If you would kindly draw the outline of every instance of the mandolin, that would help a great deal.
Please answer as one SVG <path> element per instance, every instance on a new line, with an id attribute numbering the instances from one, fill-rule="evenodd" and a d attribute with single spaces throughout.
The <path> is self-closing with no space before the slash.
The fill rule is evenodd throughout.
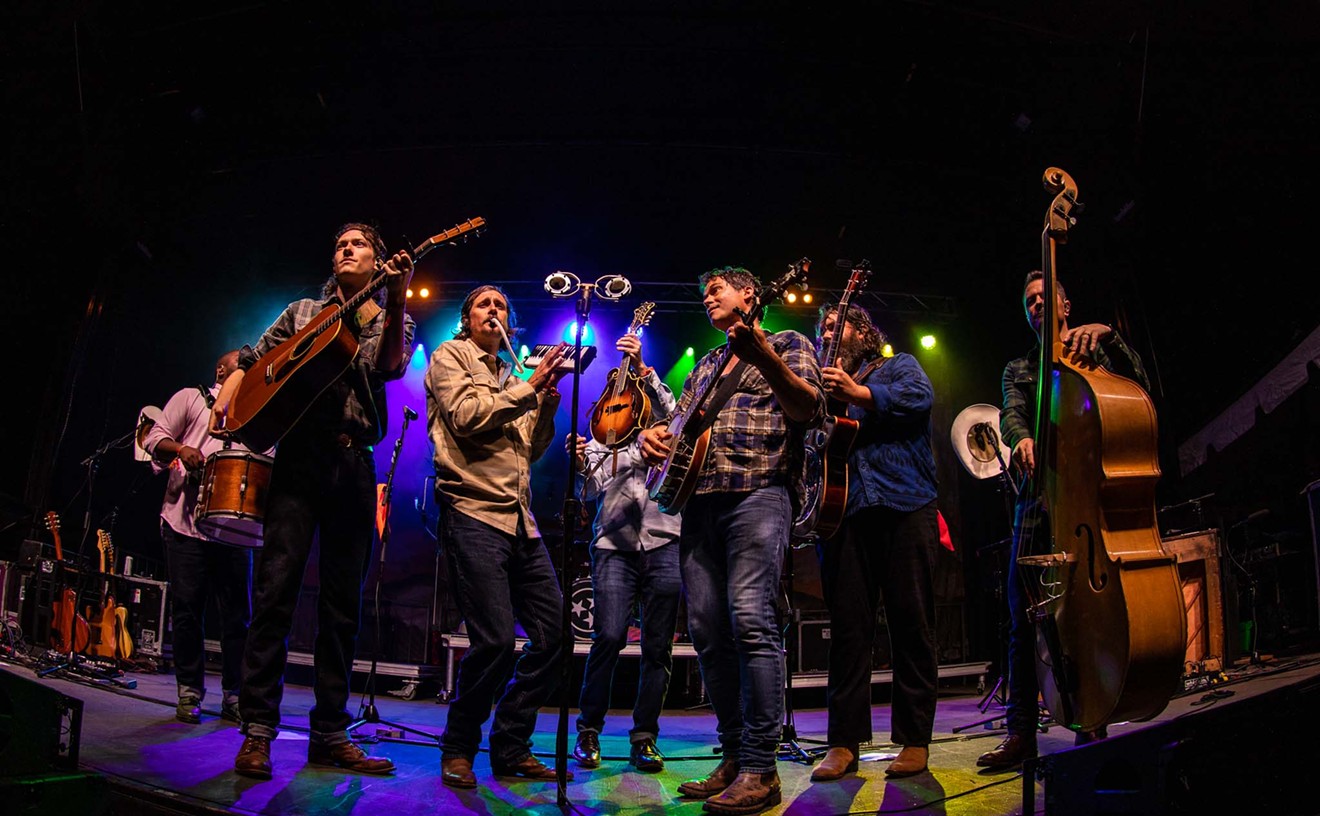
<path id="1" fill-rule="evenodd" d="M 831 406 L 832 410 L 817 428 L 811 430 L 805 435 L 802 477 L 802 506 L 792 528 L 793 537 L 804 540 L 827 540 L 837 531 L 843 519 L 848 496 L 848 457 L 858 432 L 860 422 L 846 417 L 846 405 Z M 871 274 L 868 261 L 863 260 L 851 273 L 848 283 L 838 305 L 831 340 L 823 356 L 822 365 L 835 366 L 852 297 L 865 285 Z"/>
<path id="2" fill-rule="evenodd" d="M 669 430 L 673 435 L 669 442 L 670 449 L 665 461 L 649 470 L 646 481 L 649 496 L 664 514 L 677 515 L 694 491 L 708 451 L 712 427 L 721 404 L 706 404 L 733 353 L 727 343 L 718 351 L 718 362 L 709 371 L 709 377 L 701 391 L 670 423 Z M 789 271 L 758 292 L 753 308 L 742 320 L 748 325 L 755 325 L 768 303 L 778 299 L 789 286 L 805 282 L 811 261 L 803 258 L 790 266 Z"/>
<path id="3" fill-rule="evenodd" d="M 650 420 L 651 410 L 650 400 L 641 385 L 639 374 L 633 369 L 626 354 L 620 365 L 607 374 L 607 385 L 593 410 L 590 427 L 593 438 L 598 442 L 613 450 L 630 442 Z M 633 319 L 626 332 L 632 335 L 640 335 L 642 328 L 649 323 L 656 304 L 649 301 L 642 304 L 634 312 Z"/>
<path id="4" fill-rule="evenodd" d="M 249 369 L 232 398 L 222 431 L 237 437 L 249 450 L 262 451 L 274 446 L 293 426 L 318 396 L 349 368 L 358 353 L 359 344 L 352 332 L 344 329 L 345 317 L 350 317 L 387 283 L 388 273 L 382 269 L 363 289 L 340 306 L 328 305 L 304 327 L 266 353 Z M 415 265 L 435 247 L 479 235 L 486 222 L 484 218 L 473 218 L 428 239 L 410 252 Z"/>
<path id="5" fill-rule="evenodd" d="M 90 642 L 90 627 L 86 619 L 79 615 L 76 608 L 77 592 L 64 580 L 67 572 L 64 562 L 60 532 L 60 519 L 54 511 L 50 511 L 45 516 L 46 527 L 52 534 L 61 585 L 53 604 L 50 640 L 53 650 L 65 654 L 80 653 L 86 650 Z"/>

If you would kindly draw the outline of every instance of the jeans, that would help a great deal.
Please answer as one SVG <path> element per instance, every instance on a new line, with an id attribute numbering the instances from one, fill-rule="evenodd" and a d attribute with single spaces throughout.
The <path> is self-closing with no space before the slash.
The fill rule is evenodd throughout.
<path id="1" fill-rule="evenodd" d="M 936 504 L 932 502 L 913 512 L 902 512 L 883 507 L 868 507 L 849 516 L 837 536 L 816 546 L 821 564 L 821 586 L 830 618 L 831 633 L 827 695 L 829 746 L 854 747 L 871 741 L 871 660 L 879 603 L 884 603 L 893 660 L 892 742 L 906 746 L 927 746 L 931 740 L 937 696 L 938 662 L 935 632 L 935 597 L 932 582 L 939 545 Z"/>
<path id="2" fill-rule="evenodd" d="M 563 601 L 556 574 L 541 538 L 528 538 L 520 523 L 517 535 L 510 535 L 441 504 L 439 536 L 470 642 L 459 666 L 456 695 L 450 703 L 441 742 L 442 758 L 475 757 L 481 741 L 481 730 L 498 695 L 490 738 L 490 759 L 493 767 L 513 765 L 529 755 L 538 711 L 559 686 Z M 515 621 L 521 625 L 530 639 L 519 656 L 515 651 Z"/>
<path id="3" fill-rule="evenodd" d="M 694 495 L 684 508 L 680 544 L 681 569 L 688 612 L 689 631 L 696 651 L 704 685 L 717 718 L 718 737 L 724 756 L 738 760 L 741 772 L 767 772 L 775 769 L 776 755 L 783 728 L 785 658 L 776 607 L 783 562 L 789 541 L 792 514 L 787 487 L 772 486 L 745 493 L 722 493 Z"/>
<path id="4" fill-rule="evenodd" d="M 246 734 L 273 739 L 278 729 L 288 651 L 288 636 L 314 538 L 319 541 L 317 619 L 314 658 L 315 705 L 308 715 L 314 738 L 325 740 L 345 730 L 352 720 L 346 709 L 351 669 L 360 625 L 362 590 L 372 548 L 376 497 L 376 472 L 370 450 L 337 446 L 330 440 L 317 442 L 291 436 L 281 442 L 272 470 L 264 526 L 264 543 L 256 558 L 253 592 L 253 617 L 246 644 L 240 710 Z"/>
<path id="5" fill-rule="evenodd" d="M 204 618 L 209 597 L 215 597 L 220 618 L 221 688 L 227 702 L 240 689 L 242 658 L 251 615 L 250 587 L 252 566 L 251 552 L 246 549 L 203 540 L 176 533 L 168 523 L 161 522 L 161 535 L 165 547 L 170 588 L 173 659 L 179 695 L 204 699 L 206 689 L 205 676 Z"/>
<path id="6" fill-rule="evenodd" d="M 593 626 L 592 645 L 586 660 L 576 730 L 601 732 L 609 705 L 613 677 L 620 652 L 626 643 L 628 625 L 635 601 L 641 608 L 641 659 L 630 741 L 634 743 L 657 738 L 661 712 L 671 676 L 672 652 L 680 596 L 679 547 L 672 543 L 647 551 L 624 551 L 592 547 Z"/>

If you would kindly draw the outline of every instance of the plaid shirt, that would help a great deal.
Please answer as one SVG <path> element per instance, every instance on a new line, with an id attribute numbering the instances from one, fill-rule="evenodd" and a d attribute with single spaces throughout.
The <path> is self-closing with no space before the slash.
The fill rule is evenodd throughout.
<path id="1" fill-rule="evenodd" d="M 405 374 L 415 331 L 415 320 L 405 312 L 404 337 L 405 352 L 400 367 L 395 371 L 379 372 L 374 365 L 387 314 L 383 310 L 361 328 L 351 316 L 343 321 L 345 328 L 357 337 L 359 349 L 350 367 L 317 397 L 295 424 L 295 429 L 321 436 L 331 436 L 341 433 L 348 434 L 357 444 L 368 446 L 376 444 L 383 438 L 387 425 L 385 382 L 401 378 Z M 261 357 L 310 323 L 328 306 L 340 306 L 343 302 L 337 294 L 321 300 L 307 298 L 292 302 L 263 334 L 255 346 L 245 345 L 240 351 L 238 367 L 246 371 Z"/>
<path id="2" fill-rule="evenodd" d="M 816 390 L 817 404 L 812 419 L 802 424 L 789 422 L 761 371 L 750 365 L 743 367 L 736 390 L 719 411 L 712 427 L 708 451 L 694 490 L 695 494 L 750 491 L 773 485 L 795 486 L 802 459 L 804 430 L 817 424 L 823 419 L 825 406 L 819 363 L 812 342 L 800 332 L 785 331 L 767 335 L 767 340 L 791 371 L 805 380 Z M 677 410 L 681 416 L 699 393 L 703 392 L 718 374 L 717 367 L 723 356 L 724 345 L 707 352 L 686 379 Z"/>

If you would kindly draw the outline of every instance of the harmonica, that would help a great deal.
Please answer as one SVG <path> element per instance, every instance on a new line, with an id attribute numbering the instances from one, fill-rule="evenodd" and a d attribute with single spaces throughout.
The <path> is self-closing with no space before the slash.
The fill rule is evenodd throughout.
<path id="1" fill-rule="evenodd" d="M 555 348 L 557 344 L 538 344 L 532 350 L 528 356 L 521 361 L 526 368 L 536 368 L 547 354 Z M 576 353 L 576 346 L 569 345 L 555 370 L 570 373 L 575 369 L 574 360 Z M 585 372 L 597 353 L 595 346 L 587 345 L 581 347 L 581 364 L 580 371 Z"/>

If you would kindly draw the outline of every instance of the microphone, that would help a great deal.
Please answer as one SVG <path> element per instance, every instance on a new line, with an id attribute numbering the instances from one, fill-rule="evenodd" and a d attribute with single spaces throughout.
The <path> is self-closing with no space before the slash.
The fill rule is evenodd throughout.
<path id="1" fill-rule="evenodd" d="M 597 290 L 601 297 L 608 299 L 618 299 L 627 295 L 632 289 L 632 285 L 628 279 L 619 275 L 610 275 L 601 278 L 596 283 Z"/>
<path id="2" fill-rule="evenodd" d="M 405 418 L 409 421 L 413 421 L 417 420 L 419 415 L 416 411 L 405 405 L 404 408 L 404 414 Z"/>
<path id="3" fill-rule="evenodd" d="M 571 273 L 558 271 L 545 278 L 544 289 L 554 297 L 563 297 L 574 293 L 580 284 L 580 280 Z"/>

